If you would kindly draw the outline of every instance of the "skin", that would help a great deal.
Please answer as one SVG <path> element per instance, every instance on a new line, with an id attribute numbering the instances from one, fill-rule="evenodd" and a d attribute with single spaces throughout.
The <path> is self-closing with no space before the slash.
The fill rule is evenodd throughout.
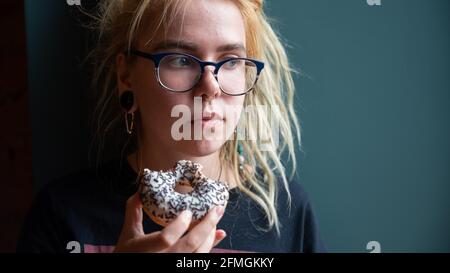
<path id="1" fill-rule="evenodd" d="M 239 116 L 225 116 L 226 107 L 237 106 L 241 112 L 245 96 L 230 96 L 222 93 L 212 73 L 213 67 L 208 66 L 200 81 L 191 91 L 183 93 L 168 92 L 157 83 L 153 62 L 143 58 L 138 58 L 130 64 L 124 54 L 118 54 L 116 61 L 119 95 L 128 90 L 132 90 L 135 98 L 131 112 L 139 112 L 142 120 L 141 141 L 142 165 L 146 168 L 157 170 L 171 169 L 178 160 L 185 159 L 200 163 L 204 166 L 203 173 L 207 176 L 217 180 L 220 172 L 219 150 L 232 133 L 237 124 Z M 157 34 L 150 44 L 145 37 L 154 34 L 150 28 L 139 41 L 138 49 L 147 53 L 166 52 L 179 52 L 191 54 L 203 60 L 216 62 L 231 57 L 246 57 L 245 31 L 243 19 L 237 6 L 229 0 L 197 0 L 190 3 L 183 17 L 175 18 L 173 26 L 168 29 L 167 35 Z M 188 229 L 191 216 L 189 212 L 184 212 L 174 221 L 161 231 L 145 235 L 142 226 L 142 205 L 137 194 L 128 199 L 124 226 L 115 251 L 124 252 L 208 252 L 226 236 L 225 231 L 216 229 L 217 224 L 223 214 L 223 208 L 212 209 L 203 220 L 183 236 Z M 217 139 L 186 140 L 178 141 L 174 140 L 171 134 L 171 126 L 180 117 L 171 117 L 172 108 L 177 105 L 186 105 L 194 114 L 194 97 L 201 97 L 203 113 L 217 112 L 225 118 L 216 124 L 214 132 L 224 137 Z M 223 170 L 220 179 L 228 182 L 230 189 L 237 183 L 233 179 L 231 166 L 222 166 Z M 139 169 L 136 153 L 127 157 L 130 164 L 137 173 Z M 166 48 L 167 41 L 176 41 L 185 46 Z M 229 133 L 224 135 L 226 126 L 233 128 Z"/>

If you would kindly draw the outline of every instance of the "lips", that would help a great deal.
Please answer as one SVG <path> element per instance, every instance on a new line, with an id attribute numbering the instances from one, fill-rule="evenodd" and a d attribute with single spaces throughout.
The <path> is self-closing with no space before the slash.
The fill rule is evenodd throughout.
<path id="1" fill-rule="evenodd" d="M 215 120 L 219 121 L 223 121 L 224 119 L 221 115 L 215 112 L 208 113 L 204 112 L 201 119 L 192 119 L 192 122 L 195 122 L 196 120 L 200 120 L 204 122 L 211 121 L 215 121 Z"/>

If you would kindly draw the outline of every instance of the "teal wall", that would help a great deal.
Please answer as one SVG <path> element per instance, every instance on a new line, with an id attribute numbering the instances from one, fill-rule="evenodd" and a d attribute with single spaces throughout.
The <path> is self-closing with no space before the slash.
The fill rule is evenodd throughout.
<path id="1" fill-rule="evenodd" d="M 450 0 L 381 0 L 381 6 L 368 6 L 365 0 L 300 0 L 290 1 L 268 0 L 267 12 L 275 21 L 280 33 L 290 45 L 289 52 L 293 65 L 303 73 L 296 79 L 298 98 L 296 109 L 302 122 L 304 151 L 300 160 L 300 177 L 313 202 L 323 236 L 330 252 L 367 252 L 366 243 L 373 240 L 380 242 L 382 252 L 450 252 L 450 246 L 450 58 Z"/>

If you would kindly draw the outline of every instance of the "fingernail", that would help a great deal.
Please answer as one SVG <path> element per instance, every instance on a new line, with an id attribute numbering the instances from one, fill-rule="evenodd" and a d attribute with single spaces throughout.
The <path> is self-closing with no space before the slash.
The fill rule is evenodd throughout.
<path id="1" fill-rule="evenodd" d="M 223 230 L 217 230 L 217 232 L 221 238 L 225 238 L 227 235 L 225 231 Z"/>
<path id="2" fill-rule="evenodd" d="M 216 207 L 216 212 L 219 217 L 220 217 L 224 214 L 224 210 L 223 206 L 220 206 L 220 205 Z"/>

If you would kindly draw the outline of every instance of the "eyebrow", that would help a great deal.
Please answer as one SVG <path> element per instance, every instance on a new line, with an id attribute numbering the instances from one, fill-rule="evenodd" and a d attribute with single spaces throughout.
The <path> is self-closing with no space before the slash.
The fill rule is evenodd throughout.
<path id="1" fill-rule="evenodd" d="M 189 41 L 177 40 L 167 40 L 159 43 L 154 47 L 153 47 L 152 51 L 156 51 L 170 49 L 182 49 L 194 52 L 194 51 L 198 51 L 198 47 L 195 43 L 187 42 Z M 241 43 L 230 43 L 232 44 L 228 44 L 220 46 L 215 50 L 218 52 L 237 51 L 241 51 L 245 54 L 246 50 L 245 46 Z"/>
<path id="2" fill-rule="evenodd" d="M 163 41 L 157 44 L 153 47 L 152 51 L 156 51 L 170 49 L 183 49 L 191 51 L 195 51 L 199 48 L 198 47 L 196 44 L 185 41 L 179 40 L 181 41 L 171 40 L 165 40 L 167 41 Z"/>
<path id="3" fill-rule="evenodd" d="M 246 51 L 246 49 L 244 45 L 240 43 L 232 43 L 234 44 L 229 44 L 218 47 L 217 50 L 218 52 L 235 51 L 241 51 L 245 53 Z"/>

